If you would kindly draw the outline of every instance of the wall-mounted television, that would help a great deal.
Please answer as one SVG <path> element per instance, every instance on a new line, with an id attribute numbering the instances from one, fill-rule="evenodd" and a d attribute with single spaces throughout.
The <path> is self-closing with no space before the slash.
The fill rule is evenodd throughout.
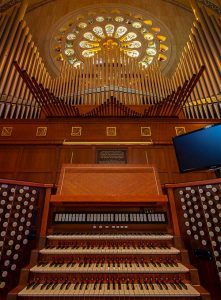
<path id="1" fill-rule="evenodd" d="M 173 142 L 180 171 L 181 172 L 186 172 L 199 170 L 210 169 L 217 169 L 221 167 L 221 123 L 217 124 L 211 125 L 198 130 L 187 133 L 173 138 Z"/>

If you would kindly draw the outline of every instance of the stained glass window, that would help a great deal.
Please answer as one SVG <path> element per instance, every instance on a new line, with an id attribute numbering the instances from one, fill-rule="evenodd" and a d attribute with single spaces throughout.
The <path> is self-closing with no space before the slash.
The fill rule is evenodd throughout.
<path id="1" fill-rule="evenodd" d="M 122 36 L 127 32 L 127 28 L 123 26 L 119 26 L 116 30 L 114 37 L 117 38 L 121 37 Z"/>
<path id="2" fill-rule="evenodd" d="M 103 39 L 105 38 L 105 37 L 102 27 L 98 26 L 97 26 L 93 28 L 93 32 L 97 35 Z"/>
<path id="3" fill-rule="evenodd" d="M 114 32 L 114 30 L 115 28 L 113 24 L 108 24 L 105 26 L 105 30 L 108 36 L 112 36 Z"/>
<path id="4" fill-rule="evenodd" d="M 74 50 L 70 48 L 71 49 L 67 48 L 69 49 L 65 49 L 64 52 L 67 56 L 70 56 L 74 54 Z"/>
<path id="5" fill-rule="evenodd" d="M 86 34 L 85 32 L 83 36 L 87 39 L 91 41 L 98 41 L 98 39 L 94 34 L 90 32 L 86 32 Z"/>

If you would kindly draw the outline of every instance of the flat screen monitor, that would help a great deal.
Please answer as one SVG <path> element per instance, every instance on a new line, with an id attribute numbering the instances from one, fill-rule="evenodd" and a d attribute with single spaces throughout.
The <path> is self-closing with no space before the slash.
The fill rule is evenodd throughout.
<path id="1" fill-rule="evenodd" d="M 186 172 L 198 170 L 209 169 L 216 169 L 221 167 L 221 123 L 205 127 L 201 129 L 184 134 L 173 138 L 173 142 L 180 171 L 181 172 Z"/>

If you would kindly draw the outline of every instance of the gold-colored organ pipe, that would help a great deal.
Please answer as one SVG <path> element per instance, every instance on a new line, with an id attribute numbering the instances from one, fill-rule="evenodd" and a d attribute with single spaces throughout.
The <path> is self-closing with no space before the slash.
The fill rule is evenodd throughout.
<path id="1" fill-rule="evenodd" d="M 158 74 L 159 76 L 158 70 L 156 66 L 156 64 L 153 68 L 153 72 L 155 79 L 155 83 L 157 92 L 156 93 L 158 97 L 159 100 L 160 98 L 160 102 L 163 98 L 163 89 L 160 85 L 159 81 L 159 77 Z"/>
<path id="2" fill-rule="evenodd" d="M 118 99 L 118 90 L 117 85 L 118 87 L 117 76 L 117 62 L 116 49 L 114 48 L 112 52 L 112 57 L 113 63 L 112 61 L 113 67 L 113 96 L 117 101 Z"/>
<path id="3" fill-rule="evenodd" d="M 143 72 L 144 70 L 144 75 L 146 84 L 147 90 L 150 96 L 150 104 L 153 104 L 154 102 L 153 94 L 152 83 L 150 77 L 150 73 L 148 69 L 144 69 Z"/>
<path id="4" fill-rule="evenodd" d="M 76 69 L 74 68 L 72 68 L 72 78 L 70 87 L 70 91 L 71 103 L 73 106 L 74 102 L 74 92 L 75 92 L 74 88 L 76 73 Z"/>
<path id="5" fill-rule="evenodd" d="M 187 74 L 188 79 L 190 79 L 192 75 L 197 73 L 197 70 L 194 65 L 193 65 L 189 55 L 189 53 L 185 47 L 184 46 L 184 50 L 182 54 L 183 58 L 183 60 L 184 68 Z M 201 97 L 198 89 L 197 84 L 196 86 L 193 90 L 193 92 L 195 100 L 196 100 Z M 191 100 L 192 98 L 192 93 L 190 96 Z"/>
<path id="6" fill-rule="evenodd" d="M 61 87 L 60 98 L 62 98 L 65 102 L 65 96 L 66 82 L 67 68 L 67 64 L 64 60 L 64 64 L 63 62 L 64 66 L 62 72 L 62 82 Z"/>
<path id="7" fill-rule="evenodd" d="M 101 95 L 101 80 L 100 76 L 101 78 L 100 61 L 100 52 L 98 52 L 97 55 L 97 103 L 100 104 L 102 103 L 101 98 L 102 100 Z"/>
<path id="8" fill-rule="evenodd" d="M 117 61 L 118 63 L 117 53 L 116 49 L 113 49 L 113 70 L 114 76 L 113 80 L 114 92 L 114 99 L 115 97 L 117 101 L 119 96 L 118 94 L 118 91 L 119 83 L 117 79 L 118 78 L 117 75 Z"/>
<path id="9" fill-rule="evenodd" d="M 213 46 L 215 47 L 217 54 L 218 57 L 220 57 L 220 37 L 219 39 L 220 32 L 218 36 L 215 31 L 213 25 L 213 24 L 204 7 L 201 7 L 202 18 L 204 19 L 205 25 L 211 38 L 213 41 Z"/>
<path id="10" fill-rule="evenodd" d="M 70 104 L 70 90 L 72 75 L 72 69 L 74 69 L 69 66 L 67 66 L 67 78 L 66 89 L 66 93 L 65 102 L 68 104 Z"/>
<path id="11" fill-rule="evenodd" d="M 203 76 L 205 76 L 205 79 L 208 84 L 209 87 L 210 85 L 213 91 L 214 92 L 210 93 L 211 96 L 216 94 L 216 85 L 213 79 L 213 75 L 214 76 L 211 72 L 211 70 L 208 62 L 205 58 L 203 50 L 201 47 L 202 47 L 200 43 L 198 45 L 198 42 L 195 36 L 191 34 L 190 39 L 193 45 L 194 43 L 194 48 L 192 47 L 190 47 L 190 52 L 192 56 L 192 57 L 196 57 L 196 52 L 195 54 L 194 49 L 195 47 L 196 51 L 198 54 L 197 56 L 200 61 L 201 65 L 205 65 L 205 69 L 203 73 Z"/>
<path id="12" fill-rule="evenodd" d="M 142 104 L 147 104 L 148 102 L 147 93 L 145 84 L 144 79 L 144 73 L 142 67 L 142 65 L 140 64 L 138 65 L 139 69 L 140 76 L 141 80 L 142 92 L 141 100 L 142 98 Z"/>
<path id="13" fill-rule="evenodd" d="M 142 78 L 143 94 L 145 95 L 143 95 L 145 103 L 145 104 L 149 104 L 151 100 L 150 98 L 148 86 L 145 75 L 145 69 L 140 63 L 141 78 Z"/>
<path id="14" fill-rule="evenodd" d="M 57 93 L 59 98 L 61 97 L 62 87 L 63 81 L 64 67 L 64 63 L 65 65 L 64 61 L 62 61 L 60 73 L 58 83 L 58 91 Z"/>
<path id="15" fill-rule="evenodd" d="M 123 85 L 122 83 L 123 91 L 123 103 L 126 104 L 127 100 L 126 94 L 129 94 L 129 89 L 132 88 L 132 80 L 127 73 L 127 65 L 126 56 L 124 51 L 121 52 L 122 58 L 122 73 Z M 129 97 L 128 95 L 128 104 L 132 104 L 133 102 L 133 96 L 132 93 Z M 126 85 L 126 81 L 128 81 L 128 85 Z"/>
<path id="16" fill-rule="evenodd" d="M 220 70 L 220 49 L 217 48 L 213 38 L 207 24 L 201 9 L 198 4 L 196 0 L 190 0 L 192 8 L 194 12 L 196 19 L 199 20 L 198 25 L 199 30 L 200 32 L 202 31 L 205 35 L 205 37 L 203 37 L 207 45 L 207 49 L 210 50 L 211 53 L 213 57 L 214 61 Z"/>
<path id="17" fill-rule="evenodd" d="M 133 82 L 133 87 L 135 90 L 135 103 L 133 104 L 139 105 L 139 96 L 137 92 L 138 92 L 138 85 L 136 75 L 137 75 L 136 71 L 135 60 L 133 59 L 128 59 L 129 64 L 127 64 L 132 66 Z"/>
<path id="18" fill-rule="evenodd" d="M 20 58 L 18 63 L 21 68 L 21 69 L 25 69 L 25 61 L 27 61 L 27 57 L 28 51 L 32 51 L 31 50 L 34 45 L 34 42 L 31 43 L 31 48 L 30 46 L 30 42 L 32 38 L 32 37 L 30 33 L 25 37 L 25 42 L 22 50 L 22 54 Z M 11 92 L 15 97 L 19 98 L 19 96 L 22 86 L 25 85 L 25 84 L 19 74 L 17 72 L 15 82 L 16 84 L 12 86 Z"/>
<path id="19" fill-rule="evenodd" d="M 1 29 L 0 47 L 0 60 L 2 60 L 3 53 L 5 50 L 6 44 L 7 46 L 7 42 L 9 39 L 9 33 L 10 33 L 15 22 L 17 12 L 17 8 L 14 8 L 12 13 L 11 16 L 7 16 L 7 17 L 4 23 L 2 28 Z"/>
<path id="20" fill-rule="evenodd" d="M 189 61 L 188 67 L 190 65 L 192 65 L 193 68 L 199 71 L 203 64 L 199 64 L 197 60 L 199 56 L 197 55 L 191 55 L 192 51 L 187 49 L 188 45 L 183 49 L 187 52 L 185 53 L 188 53 L 187 58 Z M 204 99 L 207 95 L 208 97 L 208 91 L 206 89 L 206 85 L 204 77 L 205 75 L 205 69 L 203 73 L 201 76 L 197 85 L 197 87 L 199 83 L 200 88 L 201 88 Z"/>
<path id="21" fill-rule="evenodd" d="M 200 68 L 203 64 L 201 60 L 199 55 L 195 55 L 194 51 L 196 46 L 195 44 L 193 47 L 193 43 L 191 46 L 191 35 L 190 37 L 190 42 L 187 43 L 187 47 L 189 51 L 189 54 L 190 58 L 193 62 L 197 69 L 199 70 Z M 207 70 L 204 70 L 204 71 L 201 77 L 200 76 L 200 80 L 202 83 L 202 88 L 204 92 L 204 94 L 208 97 L 213 94 L 213 93 L 210 82 L 208 80 Z"/>
<path id="22" fill-rule="evenodd" d="M 68 104 L 70 104 L 70 92 L 71 80 L 72 76 L 71 78 L 72 72 L 71 73 L 72 69 L 70 66 L 67 66 L 67 76 L 66 91 L 65 102 Z"/>
<path id="23" fill-rule="evenodd" d="M 217 21 L 214 15 L 211 15 L 210 18 L 211 18 L 211 22 L 212 24 L 217 37 L 219 40 L 219 44 L 221 39 L 220 37 L 220 34 L 221 28 L 217 22 Z"/>
<path id="24" fill-rule="evenodd" d="M 199 45 L 200 53 L 202 54 L 203 60 L 203 61 L 206 66 L 210 71 L 212 78 L 211 76 L 211 80 L 215 83 L 213 84 L 216 85 L 217 93 L 219 92 L 220 84 L 220 68 L 218 71 L 217 66 L 214 61 L 210 51 L 208 51 L 207 44 L 203 35 L 202 34 L 201 30 L 199 30 L 194 26 L 193 25 L 192 32 L 194 37 Z"/>
<path id="25" fill-rule="evenodd" d="M 1 15 L 0 24 L 0 56 L 2 51 L 3 45 L 2 46 L 1 41 L 4 35 L 6 28 L 7 24 L 8 26 L 9 16 L 5 14 L 3 15 Z"/>
<path id="26" fill-rule="evenodd" d="M 151 72 L 151 76 L 153 85 L 154 95 L 155 103 L 158 103 L 159 101 L 159 94 L 156 83 L 155 74 L 154 69 L 153 71 L 153 66 L 150 67 Z"/>
<path id="27" fill-rule="evenodd" d="M 3 72 L 3 69 L 6 62 L 8 63 L 9 58 L 11 58 L 11 57 L 10 53 L 13 52 L 13 48 L 15 47 L 14 42 L 14 40 L 17 40 L 16 35 L 16 33 L 18 29 L 20 23 L 23 19 L 28 5 L 28 0 L 23 0 L 21 3 L 20 7 L 16 10 L 16 14 L 14 19 L 14 13 L 12 17 L 13 20 L 9 30 L 8 32 L 8 29 L 6 34 L 7 36 L 5 42 L 3 40 L 2 47 L 3 47 L 2 54 L 0 57 L 0 72 Z M 7 32 L 8 33 L 10 34 L 7 35 Z"/>
<path id="28" fill-rule="evenodd" d="M 162 73 L 160 69 L 159 64 L 157 64 L 157 72 L 159 80 L 160 87 L 161 93 L 164 98 L 167 98 L 165 97 L 169 94 L 169 90 L 167 86 L 166 81 L 164 76 L 162 76 Z"/>
<path id="29" fill-rule="evenodd" d="M 7 81 L 12 65 L 14 58 L 16 54 L 16 50 L 17 50 L 19 43 L 20 38 L 21 40 L 21 35 L 24 29 L 25 25 L 26 25 L 24 21 L 22 21 L 19 25 L 16 34 L 15 38 L 13 42 L 14 48 L 12 48 L 10 52 L 8 52 L 7 60 L 5 55 L 5 63 L 3 63 L 1 70 L 2 74 L 2 77 L 0 83 L 0 94 L 2 94 L 5 88 Z M 2 60 L 4 61 L 4 59 Z"/>
<path id="30" fill-rule="evenodd" d="M 3 91 L 4 94 L 13 96 L 15 95 L 11 92 L 14 90 L 17 83 L 18 77 L 19 79 L 18 73 L 13 64 L 11 64 L 11 66 L 6 83 L 5 87 Z M 29 31 L 29 27 L 25 27 L 22 33 L 21 38 L 19 42 L 18 49 L 17 47 L 14 59 L 15 61 L 20 63 L 20 61 L 22 54 L 23 46 L 24 48 L 25 39 Z M 14 89 L 13 87 L 14 85 Z"/>

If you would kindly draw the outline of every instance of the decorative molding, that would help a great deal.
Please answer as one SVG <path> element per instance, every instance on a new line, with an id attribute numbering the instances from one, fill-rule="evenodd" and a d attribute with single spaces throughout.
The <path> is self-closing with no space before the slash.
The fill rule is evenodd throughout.
<path id="1" fill-rule="evenodd" d="M 3 127 L 1 132 L 1 136 L 11 136 L 12 134 L 13 127 Z"/>
<path id="2" fill-rule="evenodd" d="M 37 127 L 36 134 L 36 136 L 40 136 L 40 137 L 48 135 L 47 134 L 47 127 Z"/>
<path id="3" fill-rule="evenodd" d="M 82 132 L 82 127 L 72 127 L 71 134 L 71 136 L 81 136 Z"/>
<path id="4" fill-rule="evenodd" d="M 149 127 L 141 127 L 141 136 L 151 136 L 151 128 Z"/>
<path id="5" fill-rule="evenodd" d="M 178 136 L 186 133 L 186 131 L 185 127 L 175 127 L 176 135 Z"/>
<path id="6" fill-rule="evenodd" d="M 135 145 L 151 145 L 155 144 L 151 141 L 145 142 L 147 141 L 137 141 L 133 142 L 121 141 L 91 141 L 86 142 L 80 141 L 66 141 L 64 140 L 62 144 L 65 145 L 85 145 L 99 145 L 97 146 L 106 145 L 111 145 L 109 146 L 118 145 L 116 146 L 122 145 L 126 146 Z"/>
<path id="7" fill-rule="evenodd" d="M 117 134 L 116 127 L 106 127 L 106 136 L 117 136 Z"/>

